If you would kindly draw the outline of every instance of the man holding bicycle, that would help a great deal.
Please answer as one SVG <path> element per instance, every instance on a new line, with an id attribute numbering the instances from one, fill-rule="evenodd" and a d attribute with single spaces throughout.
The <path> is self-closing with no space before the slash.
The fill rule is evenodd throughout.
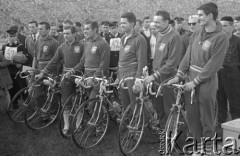
<path id="1" fill-rule="evenodd" d="M 131 76 L 140 78 L 142 76 L 142 72 L 144 67 L 147 66 L 147 42 L 145 38 L 140 34 L 135 31 L 134 28 L 136 24 L 136 16 L 131 12 L 127 12 L 122 15 L 120 24 L 122 29 L 125 33 L 122 37 L 121 40 L 119 56 L 119 62 L 118 67 L 119 65 L 118 79 L 120 80 L 127 77 L 131 77 Z M 129 90 L 121 89 L 121 93 L 124 107 L 126 108 L 128 105 L 136 99 L 136 94 L 133 93 L 133 89 L 132 88 L 134 84 L 133 80 L 130 80 L 126 82 L 128 89 Z"/>
<path id="2" fill-rule="evenodd" d="M 40 74 L 36 76 L 38 79 L 42 78 L 45 74 L 54 73 L 58 66 L 63 60 L 64 63 L 63 74 L 73 70 L 72 68 L 78 64 L 83 54 L 84 48 L 84 47 L 83 43 L 77 40 L 76 35 L 76 28 L 73 26 L 67 26 L 69 27 L 64 27 L 63 34 L 64 34 L 65 42 L 61 44 L 57 50 L 56 54 L 54 56 L 44 69 L 42 70 Z M 64 80 L 61 84 L 61 91 L 62 95 L 61 99 L 63 105 L 64 104 L 68 97 L 75 92 L 75 84 L 73 81 L 69 80 Z M 68 120 L 69 116 L 69 111 L 70 111 L 67 107 L 64 113 L 64 118 L 65 124 L 63 133 L 66 133 L 69 128 Z"/>
<path id="3" fill-rule="evenodd" d="M 221 68 L 224 60 L 225 53 L 227 50 L 229 43 L 226 34 L 222 31 L 222 27 L 220 23 L 216 20 L 218 15 L 218 8 L 216 4 L 210 2 L 200 6 L 197 10 L 198 10 L 198 14 L 202 28 L 194 32 L 191 36 L 189 46 L 185 55 L 178 69 L 176 76 L 172 80 L 168 81 L 168 84 L 172 84 L 179 83 L 183 78 L 186 73 L 190 77 L 191 81 L 185 83 L 185 90 L 188 91 L 195 89 L 195 95 L 192 105 L 190 99 L 190 92 L 186 93 L 185 100 L 185 107 L 188 125 L 189 129 L 193 136 L 197 141 L 198 151 L 194 151 L 193 155 L 202 155 L 198 153 L 201 150 L 206 150 L 207 155 L 211 155 L 212 147 L 212 141 L 207 141 L 205 145 L 205 149 L 201 149 L 201 137 L 208 137 L 213 138 L 215 134 L 214 119 L 215 114 L 216 96 L 218 85 L 217 71 Z"/>
<path id="4" fill-rule="evenodd" d="M 155 53 L 153 61 L 153 71 L 156 71 L 150 76 L 146 77 L 145 82 L 148 83 L 155 81 L 159 83 L 161 83 L 165 81 L 175 75 L 177 71 L 177 66 L 179 65 L 181 57 L 182 49 L 182 43 L 181 36 L 176 32 L 170 28 L 169 24 L 170 18 L 170 14 L 166 11 L 159 11 L 155 14 L 154 18 L 154 22 L 159 32 L 158 31 L 157 39 L 155 47 L 156 47 Z M 165 123 L 171 107 L 174 102 L 175 97 L 174 96 L 173 90 L 166 87 L 166 88 L 163 89 L 163 100 L 162 102 L 162 97 L 152 97 L 152 102 L 159 116 L 159 119 L 163 121 L 165 125 Z"/>

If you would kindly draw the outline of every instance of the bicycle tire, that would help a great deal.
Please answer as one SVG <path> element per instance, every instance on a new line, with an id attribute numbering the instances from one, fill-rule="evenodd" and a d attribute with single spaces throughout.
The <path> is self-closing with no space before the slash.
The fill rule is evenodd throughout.
<path id="1" fill-rule="evenodd" d="M 144 111 L 140 112 L 140 110 L 138 107 L 140 106 L 139 101 L 140 100 L 136 100 L 127 107 L 123 114 L 119 128 L 118 137 L 118 142 L 120 149 L 121 153 L 122 153 L 125 155 L 127 155 L 133 152 L 138 146 L 140 142 L 144 131 L 145 123 Z M 138 121 L 140 124 L 140 126 L 137 126 L 138 122 L 137 124 Z M 133 123 L 132 125 L 128 125 L 132 123 L 130 122 L 133 121 Z M 139 115 L 136 115 L 137 113 L 139 110 Z M 130 120 L 129 121 L 128 115 L 130 116 Z M 128 147 L 129 146 L 129 142 L 132 146 Z M 133 110 L 136 109 L 135 114 Z M 126 124 L 124 123 L 126 120 Z M 133 107 L 134 107 L 134 109 L 132 109 Z M 125 132 L 126 130 L 126 133 L 123 133 Z"/>
<path id="2" fill-rule="evenodd" d="M 95 98 L 87 100 L 83 103 L 82 104 L 73 118 L 72 127 L 76 126 L 75 123 L 77 123 L 77 118 L 81 118 L 78 121 L 80 122 L 79 126 L 77 126 L 75 131 L 72 134 L 72 138 L 74 142 L 77 146 L 78 148 L 83 149 L 90 148 L 95 146 L 101 142 L 105 135 L 107 131 L 109 123 L 109 117 L 108 112 L 105 106 L 105 104 L 102 104 L 102 105 L 99 118 L 98 119 L 96 122 L 97 124 L 95 125 L 90 121 L 93 114 L 94 113 L 91 114 L 88 104 L 89 105 L 90 103 L 94 103 L 93 107 L 95 107 L 97 101 L 99 105 L 100 103 L 100 98 Z M 96 127 L 99 126 L 103 126 L 100 136 L 97 136 L 96 130 L 95 132 L 93 131 L 97 129 Z M 96 116 L 98 114 L 95 114 L 95 118 Z"/>
<path id="3" fill-rule="evenodd" d="M 165 127 L 165 147 L 164 149 L 166 154 L 172 154 L 173 152 L 175 141 L 176 138 L 178 133 L 178 124 L 179 120 L 180 112 L 178 112 L 178 110 L 177 106 L 176 106 L 172 108 L 167 120 Z M 170 144 L 169 142 L 170 140 Z"/>
<path id="4" fill-rule="evenodd" d="M 61 105 L 60 96 L 59 98 L 57 94 L 54 94 L 53 100 L 50 104 L 44 99 L 46 99 L 48 95 L 44 92 L 41 93 L 35 97 L 34 98 L 29 104 L 25 112 L 25 122 L 28 128 L 35 130 L 37 130 L 45 128 L 51 125 L 57 118 L 60 111 Z M 44 106 L 48 105 L 48 103 L 50 107 L 50 109 L 46 112 L 44 112 Z"/>
<path id="5" fill-rule="evenodd" d="M 60 117 L 59 128 L 61 135 L 65 138 L 70 138 L 72 134 L 71 122 L 72 122 L 74 115 L 77 111 L 77 110 L 80 106 L 82 102 L 82 94 L 79 93 L 79 92 L 75 92 L 77 93 L 74 93 L 68 97 L 68 98 L 64 104 L 60 113 Z M 63 131 L 64 123 L 64 112 L 66 108 L 69 104 L 71 102 L 70 106 L 71 105 L 70 109 L 71 111 L 69 113 L 69 129 L 67 133 L 65 135 Z"/>
<path id="6" fill-rule="evenodd" d="M 7 113 L 10 120 L 16 123 L 21 123 L 25 121 L 24 118 L 25 113 L 27 105 L 28 105 L 31 100 L 30 96 L 28 95 L 26 95 L 26 100 L 22 99 L 21 99 L 23 103 L 20 103 L 19 100 L 19 98 L 22 98 L 18 96 L 22 96 L 22 94 L 26 94 L 28 93 L 28 91 L 29 87 L 24 87 L 26 88 L 23 88 L 15 94 L 10 103 L 8 109 Z M 17 101 L 18 108 L 17 109 L 13 109 L 13 105 L 17 105 L 16 104 Z M 25 93 L 23 92 L 27 92 L 27 93 Z M 12 109 L 14 110 L 11 110 Z"/>

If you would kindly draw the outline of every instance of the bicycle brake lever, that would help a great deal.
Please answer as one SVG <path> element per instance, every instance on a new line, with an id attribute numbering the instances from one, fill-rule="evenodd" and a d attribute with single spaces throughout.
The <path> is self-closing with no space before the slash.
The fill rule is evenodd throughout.
<path id="1" fill-rule="evenodd" d="M 191 104 L 193 104 L 193 97 L 195 93 L 195 89 L 192 89 L 191 94 Z"/>

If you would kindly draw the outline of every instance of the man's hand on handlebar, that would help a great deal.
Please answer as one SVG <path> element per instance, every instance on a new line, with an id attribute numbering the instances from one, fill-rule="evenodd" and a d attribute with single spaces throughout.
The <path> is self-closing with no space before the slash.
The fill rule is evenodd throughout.
<path id="1" fill-rule="evenodd" d="M 149 76 L 147 76 L 144 81 L 145 83 L 146 84 L 147 84 L 155 80 L 155 78 L 151 75 Z"/>
<path id="2" fill-rule="evenodd" d="M 43 79 L 44 73 L 41 72 L 41 73 L 35 76 L 36 80 L 40 80 L 42 77 Z"/>
<path id="3" fill-rule="evenodd" d="M 196 86 L 193 81 L 190 82 L 185 83 L 184 87 L 185 85 L 185 91 L 190 91 L 194 90 L 194 89 Z"/>

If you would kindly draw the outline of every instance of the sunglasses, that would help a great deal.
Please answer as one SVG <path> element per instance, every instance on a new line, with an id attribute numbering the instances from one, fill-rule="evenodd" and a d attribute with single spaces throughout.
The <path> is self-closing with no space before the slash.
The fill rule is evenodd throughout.
<path id="1" fill-rule="evenodd" d="M 188 23 L 188 26 L 192 26 L 191 25 L 195 26 L 197 24 L 195 23 Z"/>

